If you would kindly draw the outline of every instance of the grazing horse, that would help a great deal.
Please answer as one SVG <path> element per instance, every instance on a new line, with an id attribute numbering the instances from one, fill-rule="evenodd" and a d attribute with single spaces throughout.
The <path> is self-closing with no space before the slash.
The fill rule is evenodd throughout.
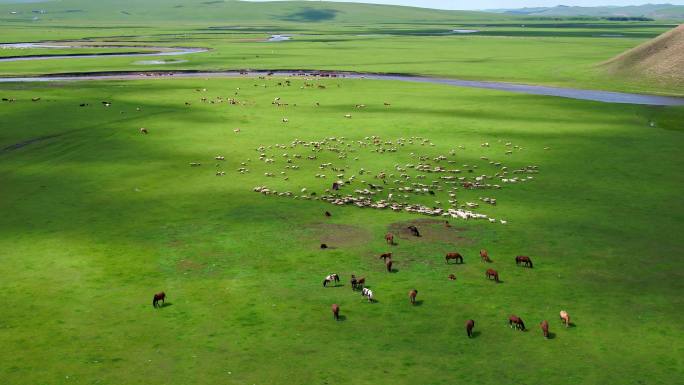
<path id="1" fill-rule="evenodd" d="M 512 314 L 509 318 L 509 326 L 512 328 L 518 329 L 522 331 L 526 330 L 525 329 L 525 326 L 522 319 L 520 317 L 513 315 Z"/>
<path id="2" fill-rule="evenodd" d="M 338 304 L 333 304 L 331 308 L 332 309 L 333 317 L 337 322 L 339 319 L 339 309 L 340 309 Z"/>
<path id="3" fill-rule="evenodd" d="M 145 128 L 140 128 L 140 133 L 145 134 L 145 135 L 148 134 L 148 130 Z"/>
<path id="4" fill-rule="evenodd" d="M 521 264 L 527 267 L 533 268 L 533 264 L 529 256 L 516 256 L 515 261 L 516 259 L 516 265 L 521 265 Z"/>
<path id="5" fill-rule="evenodd" d="M 385 264 L 386 266 L 387 272 L 391 273 L 392 271 L 392 263 L 393 263 L 391 258 L 385 260 Z"/>
<path id="6" fill-rule="evenodd" d="M 335 182 L 332 184 L 332 188 L 334 191 L 338 191 L 340 187 L 339 183 Z"/>
<path id="7" fill-rule="evenodd" d="M 372 290 L 371 290 L 367 288 L 363 288 L 361 294 L 368 299 L 368 302 L 372 303 L 374 299 Z"/>
<path id="8" fill-rule="evenodd" d="M 391 259 L 392 257 L 392 253 L 384 253 L 378 258 L 381 259 L 382 259 L 386 261 L 387 259 Z"/>
<path id="9" fill-rule="evenodd" d="M 488 255 L 488 253 L 486 249 L 481 249 L 480 252 L 481 261 L 484 262 L 492 262 Z"/>
<path id="10" fill-rule="evenodd" d="M 392 245 L 394 245 L 394 235 L 391 233 L 387 233 L 385 236 L 386 243 Z"/>
<path id="11" fill-rule="evenodd" d="M 452 252 L 454 253 L 447 253 L 445 259 L 445 260 L 448 265 L 449 261 L 450 260 L 456 260 L 457 262 L 462 264 L 463 262 L 463 258 L 461 254 L 457 252 Z"/>
<path id="12" fill-rule="evenodd" d="M 324 280 L 323 281 L 323 287 L 326 287 L 328 283 L 335 282 L 335 284 L 336 286 L 339 281 L 340 283 L 340 279 L 338 274 L 331 274 L 327 276 L 326 276 Z"/>
<path id="13" fill-rule="evenodd" d="M 456 276 L 453 274 L 449 274 L 448 277 L 449 280 L 456 280 Z"/>
<path id="14" fill-rule="evenodd" d="M 410 302 L 413 306 L 414 305 L 416 304 L 416 297 L 418 292 L 416 289 L 412 289 L 408 294 L 409 296 Z"/>
<path id="15" fill-rule="evenodd" d="M 475 323 L 475 321 L 471 319 L 467 321 L 466 322 L 465 326 L 466 328 L 467 336 L 470 338 L 474 337 L 473 336 L 473 330 Z"/>
<path id="16" fill-rule="evenodd" d="M 363 288 L 365 284 L 365 277 L 362 277 L 357 279 L 357 283 L 355 289 L 363 289 Z"/>
<path id="17" fill-rule="evenodd" d="M 549 325 L 547 320 L 543 320 L 540 324 L 540 327 L 542 330 L 544 338 L 547 339 L 549 338 Z"/>
<path id="18" fill-rule="evenodd" d="M 485 274 L 488 279 L 492 279 L 493 278 L 497 283 L 500 282 L 499 279 L 498 273 L 496 270 L 489 268 L 491 269 L 487 269 Z"/>
<path id="19" fill-rule="evenodd" d="M 350 282 L 351 284 L 352 290 L 355 290 L 358 284 L 358 281 L 356 277 L 352 273 Z"/>
<path id="20" fill-rule="evenodd" d="M 412 226 L 408 226 L 408 228 L 412 235 L 417 236 L 415 237 L 420 237 L 420 235 L 419 231 L 416 226 L 410 225 Z"/>
<path id="21" fill-rule="evenodd" d="M 560 312 L 560 320 L 565 324 L 566 328 L 569 327 L 570 323 L 570 317 L 568 313 L 566 311 L 562 310 Z"/>
<path id="22" fill-rule="evenodd" d="M 327 217 L 331 217 L 331 213 L 329 211 L 325 211 L 324 215 Z"/>
<path id="23" fill-rule="evenodd" d="M 328 248 L 327 244 L 323 243 L 320 245 L 321 250 L 322 249 L 326 249 Z"/>
<path id="24" fill-rule="evenodd" d="M 155 294 L 154 293 L 153 302 L 153 307 L 158 307 L 158 302 L 161 301 L 163 306 L 165 299 L 166 296 L 164 292 L 163 291 Z"/>

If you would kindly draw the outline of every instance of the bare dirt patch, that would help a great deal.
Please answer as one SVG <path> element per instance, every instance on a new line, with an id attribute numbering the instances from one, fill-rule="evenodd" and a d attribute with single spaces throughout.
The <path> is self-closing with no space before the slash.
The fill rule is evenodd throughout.
<path id="1" fill-rule="evenodd" d="M 319 242 L 314 246 L 318 247 L 322 244 L 326 244 L 329 248 L 335 248 L 347 246 L 356 246 L 372 241 L 372 236 L 369 231 L 362 228 L 350 225 L 327 223 L 321 222 L 312 224 L 306 227 L 307 233 L 306 237 L 312 239 L 313 242 Z"/>
<path id="2" fill-rule="evenodd" d="M 187 259 L 182 259 L 176 263 L 176 267 L 177 271 L 185 273 L 196 272 L 200 272 L 205 268 L 205 264 L 194 261 Z"/>
<path id="3" fill-rule="evenodd" d="M 393 223 L 388 226 L 388 231 L 394 234 L 396 238 L 406 240 L 428 242 L 438 242 L 459 245 L 464 245 L 471 244 L 473 241 L 464 234 L 468 231 L 464 228 L 456 227 L 452 224 L 448 228 L 445 224 L 445 220 L 441 220 L 429 218 L 422 218 L 409 221 L 397 222 Z M 419 231 L 421 236 L 417 237 L 412 234 L 408 228 L 410 226 L 415 226 Z"/>

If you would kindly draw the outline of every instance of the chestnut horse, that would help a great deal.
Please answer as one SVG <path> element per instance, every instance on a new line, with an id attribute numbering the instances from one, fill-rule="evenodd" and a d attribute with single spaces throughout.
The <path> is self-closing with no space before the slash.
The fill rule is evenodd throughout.
<path id="1" fill-rule="evenodd" d="M 513 315 L 512 314 L 509 318 L 509 326 L 512 328 L 518 329 L 522 331 L 526 330 L 525 329 L 525 326 L 522 319 L 520 317 Z"/>
<path id="2" fill-rule="evenodd" d="M 417 304 L 416 303 L 416 297 L 418 292 L 416 289 L 413 289 L 409 292 L 408 296 L 409 294 L 410 303 L 413 305 Z"/>
<path id="3" fill-rule="evenodd" d="M 465 326 L 466 328 L 467 336 L 470 338 L 474 337 L 473 336 L 473 330 L 475 323 L 475 321 L 471 319 L 467 321 L 466 322 Z"/>
<path id="4" fill-rule="evenodd" d="M 544 338 L 547 339 L 549 338 L 549 325 L 547 320 L 543 320 L 540 324 L 540 327 L 542 330 Z"/>
<path id="5" fill-rule="evenodd" d="M 339 305 L 335 304 L 333 304 L 331 308 L 332 309 L 333 317 L 337 322 L 339 319 Z"/>
<path id="6" fill-rule="evenodd" d="M 161 301 L 163 306 L 165 299 L 166 296 L 164 292 L 163 291 L 155 294 L 154 293 L 153 302 L 153 307 L 158 307 L 158 302 Z"/>
<path id="7" fill-rule="evenodd" d="M 570 323 L 570 317 L 568 313 L 566 311 L 562 310 L 560 312 L 560 320 L 565 324 L 566 328 L 569 327 Z"/>
<path id="8" fill-rule="evenodd" d="M 521 265 L 521 264 L 527 267 L 533 268 L 533 264 L 529 256 L 516 256 L 515 261 L 516 259 L 516 265 Z"/>
<path id="9" fill-rule="evenodd" d="M 387 233 L 385 236 L 386 243 L 392 245 L 394 245 L 394 235 L 391 233 Z"/>
<path id="10" fill-rule="evenodd" d="M 392 263 L 393 263 L 391 258 L 385 260 L 385 264 L 386 266 L 387 272 L 392 272 Z"/>
<path id="11" fill-rule="evenodd" d="M 481 249 L 480 252 L 481 261 L 489 263 L 492 262 L 488 255 L 488 253 L 486 249 Z"/>
<path id="12" fill-rule="evenodd" d="M 454 253 L 447 253 L 445 259 L 445 260 L 448 265 L 449 261 L 450 260 L 456 260 L 457 262 L 462 264 L 463 262 L 463 258 L 461 254 L 457 252 L 452 252 Z"/>
<path id="13" fill-rule="evenodd" d="M 491 269 L 487 269 L 485 274 L 488 279 L 489 279 L 493 278 L 497 283 L 500 282 L 499 279 L 498 273 L 496 270 L 489 268 Z"/>

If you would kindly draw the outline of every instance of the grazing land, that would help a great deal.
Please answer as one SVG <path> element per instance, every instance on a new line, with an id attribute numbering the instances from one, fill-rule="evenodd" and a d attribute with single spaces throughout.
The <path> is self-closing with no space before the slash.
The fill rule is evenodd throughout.
<path id="1" fill-rule="evenodd" d="M 673 384 L 684 375 L 682 315 L 684 206 L 681 202 L 684 135 L 684 108 L 605 103 L 440 85 L 307 75 L 227 78 L 152 78 L 139 80 L 0 83 L 0 309 L 0 381 L 4 384 L 307 384 L 360 383 Z M 169 57 L 103 57 L 0 62 L 2 77 L 65 73 L 124 71 L 276 69 L 341 70 L 413 74 L 679 96 L 682 88 L 633 73 L 627 76 L 607 71 L 602 63 L 674 27 L 666 22 L 561 22 L 495 14 L 427 11 L 331 3 L 183 2 L 182 11 L 158 0 L 159 13 L 136 7 L 138 2 L 0 3 L 2 43 L 49 41 L 85 42 L 98 48 L 0 50 L 1 56 L 130 51 L 129 46 L 202 47 L 210 51 Z M 390 200 L 404 204 L 468 210 L 497 219 L 464 219 L 325 202 L 334 181 L 345 180 L 341 194 Z M 352 274 L 365 278 L 377 301 L 370 303 L 348 282 Z M 526 333 L 509 328 L 508 317 L 514 313 L 526 321 Z M 320 283 L 330 273 L 340 273 L 341 283 L 324 288 Z M 152 308 L 152 295 L 163 290 L 167 297 L 162 308 Z M 535 268 L 515 266 L 516 255 L 531 256 Z M 444 263 L 449 252 L 462 253 L 464 264 Z M 566 329 L 559 320 L 559 310 L 568 310 L 573 324 Z M 377 257 L 392 251 L 393 273 Z M 265 42 L 274 34 L 292 34 L 292 41 Z M 453 29 L 477 29 L 483 32 L 464 35 L 444 34 Z M 549 320 L 551 338 L 544 339 L 538 323 Z M 485 278 L 487 268 L 498 270 L 499 284 Z M 473 339 L 466 336 L 465 321 L 475 319 Z M 429 185 L 434 194 L 415 191 L 414 183 Z M 487 249 L 492 263 L 480 262 L 479 250 Z M 340 305 L 340 320 L 333 320 L 331 304 Z M 458 168 L 460 173 L 435 172 L 435 167 Z M 409 303 L 408 292 L 417 288 L 416 306 Z M 486 188 L 465 187 L 464 182 L 491 184 Z M 396 245 L 387 245 L 384 235 L 393 232 Z M 443 175 L 467 178 L 452 185 Z M 407 226 L 417 226 L 422 236 L 412 236 Z M 168 64 L 135 64 L 160 59 Z M 45 14 L 20 13 L 44 8 Z"/>

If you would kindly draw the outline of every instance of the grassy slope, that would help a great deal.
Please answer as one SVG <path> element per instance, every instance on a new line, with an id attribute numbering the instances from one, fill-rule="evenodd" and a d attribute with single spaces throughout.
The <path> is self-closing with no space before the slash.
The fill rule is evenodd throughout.
<path id="1" fill-rule="evenodd" d="M 20 99 L 3 106 L 0 147 L 53 133 L 63 135 L 0 155 L 0 255 L 0 306 L 5 310 L 0 322 L 0 376 L 5 384 L 48 383 L 63 384 L 320 383 L 452 383 L 583 384 L 672 384 L 682 377 L 682 265 L 680 255 L 684 209 L 680 201 L 683 109 L 635 107 L 436 86 L 364 81 L 324 81 L 328 89 L 299 89 L 300 79 L 290 88 L 254 87 L 255 80 L 195 80 L 186 80 L 3 86 L 2 94 Z M 502 141 L 512 141 L 526 148 L 509 159 L 510 165 L 540 164 L 542 172 L 533 183 L 494 192 L 500 204 L 482 210 L 509 219 L 509 226 L 459 222 L 464 240 L 445 242 L 402 241 L 394 250 L 399 273 L 384 274 L 375 255 L 387 249 L 381 237 L 389 224 L 414 216 L 264 197 L 249 190 L 266 182 L 261 164 L 250 165 L 252 174 L 239 176 L 234 170 L 247 158 L 256 159 L 258 144 L 286 143 L 295 138 L 309 140 L 338 135 L 354 138 L 423 135 L 439 145 L 417 151 L 437 155 L 461 143 L 468 149 L 457 159 L 470 164 L 483 154 L 503 158 Z M 323 290 L 319 279 L 331 271 L 366 275 L 380 302 L 370 306 L 346 287 Z M 316 224 L 323 221 L 322 211 L 333 209 L 332 223 L 353 226 L 361 235 L 325 252 L 319 251 Z M 484 280 L 476 252 L 488 247 L 505 283 L 496 286 Z M 245 106 L 199 104 L 200 96 L 231 95 L 237 86 Z M 515 333 L 503 324 L 509 312 L 523 316 L 531 332 Z M 362 161 L 367 170 L 401 161 L 399 152 Z M 445 267 L 441 256 L 454 248 L 466 253 L 466 265 Z M 173 306 L 154 311 L 149 304 L 151 293 L 165 289 Z M 571 311 L 577 327 L 562 330 L 555 319 L 561 307 Z M 516 268 L 511 259 L 516 253 L 534 256 L 535 270 Z M 212 156 L 225 154 L 227 178 L 214 177 Z M 555 338 L 547 342 L 539 336 L 537 322 L 549 318 Z M 471 341 L 464 337 L 463 321 L 474 317 L 479 335 Z M 328 308 L 333 301 L 341 304 L 345 322 L 333 323 Z M 409 308 L 406 291 L 418 287 L 422 306 Z M 276 95 L 299 106 L 282 111 L 269 104 Z M 357 102 L 370 106 L 350 120 L 342 118 Z M 99 106 L 101 99 L 114 101 L 110 110 Z M 187 167 L 189 161 L 206 162 L 200 169 Z M 455 284 L 445 279 L 450 271 L 459 275 Z M 137 134 L 141 125 L 150 128 L 148 137 Z M 304 165 L 302 176 L 319 172 Z M 485 140 L 493 144 L 487 151 L 478 146 Z M 285 114 L 291 121 L 286 127 L 279 121 Z M 390 110 L 381 106 L 384 100 L 394 103 Z M 311 179 L 292 175 L 294 183 Z M 206 95 L 193 90 L 208 87 Z"/>

